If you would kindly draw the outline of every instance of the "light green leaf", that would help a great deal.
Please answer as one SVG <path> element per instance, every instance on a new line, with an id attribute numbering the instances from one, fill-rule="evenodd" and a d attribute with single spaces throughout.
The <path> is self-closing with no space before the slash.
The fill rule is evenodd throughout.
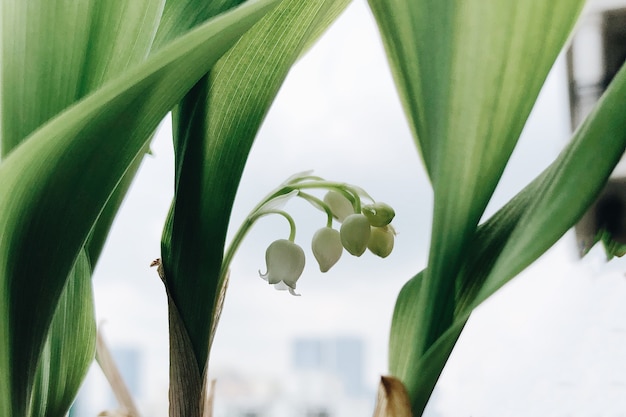
<path id="1" fill-rule="evenodd" d="M 155 39 L 153 50 L 155 51 L 168 42 L 209 19 L 223 12 L 244 2 L 246 0 L 213 0 L 209 1 L 203 0 L 166 0 L 165 2 L 162 16 Z"/>
<path id="2" fill-rule="evenodd" d="M 439 377 L 463 328 L 465 322 L 459 323 L 454 332 L 450 331 L 443 337 L 439 338 L 435 344 L 425 353 L 421 352 L 419 344 L 414 342 L 420 339 L 420 321 L 424 320 L 424 309 L 414 300 L 419 299 L 419 293 L 423 285 L 425 271 L 421 271 L 404 285 L 397 299 L 394 311 L 390 335 L 389 354 L 389 369 L 392 375 L 400 379 L 407 390 L 412 406 L 413 415 L 420 416 L 424 409 Z"/>
<path id="3" fill-rule="evenodd" d="M 89 39 L 90 23 L 95 1 L 80 2 L 35 0 L 26 2 L 18 0 L 2 1 L 2 98 L 1 148 L 3 157 L 19 144 L 23 139 L 45 122 L 66 108 L 80 97 L 81 81 Z M 67 28 L 67 32 L 57 30 L 61 27 Z"/>
<path id="4" fill-rule="evenodd" d="M 65 416 L 95 355 L 96 333 L 95 318 L 91 281 L 91 268 L 84 250 L 79 257 L 65 285 L 54 315 L 46 342 L 38 364 L 31 402 L 31 407 L 28 415 L 32 417 L 61 417 Z"/>
<path id="5" fill-rule="evenodd" d="M 140 65 L 134 67 L 46 124 L 35 132 L 11 153 L 0 165 L 0 295 L 0 402 L 9 415 L 24 415 L 27 398 L 51 318 L 66 279 L 102 208 L 129 166 L 143 148 L 154 129 L 165 115 L 237 39 L 276 4 L 278 0 L 249 1 L 237 9 L 198 27 L 163 48 Z"/>
<path id="6" fill-rule="evenodd" d="M 583 4 L 582 0 L 570 0 L 509 2 L 497 0 L 442 1 L 434 0 L 369 0 L 380 28 L 399 92 L 435 191 L 434 219 L 427 277 L 419 301 L 426 311 L 421 344 L 424 352 L 452 322 L 454 314 L 454 281 L 476 226 L 500 177 L 548 72 L 565 41 Z"/>
<path id="7" fill-rule="evenodd" d="M 272 102 L 289 70 L 305 48 L 322 32 L 347 4 L 348 0 L 335 1 L 325 0 L 304 1 L 298 0 L 286 0 L 248 32 L 189 93 L 174 114 L 176 169 L 175 197 L 162 240 L 163 263 L 169 294 L 180 318 L 170 323 L 183 324 L 194 351 L 196 372 L 192 375 L 175 372 L 183 378 L 180 384 L 188 383 L 187 379 L 204 374 L 206 364 L 225 277 L 221 275 L 226 232 L 235 195 L 253 140 Z M 179 334 L 181 329 L 171 329 L 171 334 Z M 175 391 L 185 394 L 183 389 Z"/>
<path id="8" fill-rule="evenodd" d="M 2 132 L 1 141 L 2 155 L 6 155 L 25 138 L 44 123 L 110 79 L 147 57 L 161 14 L 161 1 L 145 0 L 72 1 L 68 0 L 7 0 L 2 2 Z"/>
<path id="9" fill-rule="evenodd" d="M 405 382 L 412 400 L 414 415 L 420 415 L 450 352 L 472 310 L 534 261 L 560 238 L 579 219 L 601 190 L 606 180 L 626 148 L 626 123 L 621 104 L 626 96 L 626 69 L 621 69 L 595 110 L 576 133 L 572 141 L 554 163 L 476 231 L 460 273 L 456 279 L 456 293 L 457 307 L 454 321 L 425 354 L 413 347 L 421 329 L 419 321 L 424 319 L 424 310 L 415 301 L 419 296 L 422 273 L 406 284 L 398 297 L 392 327 L 390 347 L 390 371 Z M 432 368 L 433 364 L 439 364 L 440 368 Z"/>
<path id="10" fill-rule="evenodd" d="M 536 191 L 492 268 L 474 304 L 479 303 L 499 288 L 512 277 L 516 275 L 553 245 L 584 213 L 600 192 L 614 167 L 620 159 L 626 147 L 626 117 L 623 111 L 626 94 L 626 67 L 623 67 L 612 82 L 596 108 L 576 132 L 571 144 L 561 153 L 551 169 L 545 174 Z"/>
<path id="11" fill-rule="evenodd" d="M 145 0 L 118 0 L 100 1 L 36 0 L 26 2 L 10 0 L 3 2 L 3 16 L 6 20 L 2 30 L 3 49 L 2 62 L 2 98 L 3 102 L 1 148 L 4 154 L 8 153 L 38 127 L 110 79 L 145 59 L 152 44 L 163 6 L 161 1 Z M 135 165 L 128 171 L 107 208 L 102 213 L 100 222 L 94 228 L 95 235 L 90 237 L 88 253 L 92 268 L 95 267 L 100 251 L 117 210 L 141 161 L 139 156 Z"/>

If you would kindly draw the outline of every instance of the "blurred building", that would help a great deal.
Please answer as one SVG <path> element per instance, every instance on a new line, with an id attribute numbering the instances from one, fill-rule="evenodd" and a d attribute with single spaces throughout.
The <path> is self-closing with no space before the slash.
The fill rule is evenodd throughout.
<path id="1" fill-rule="evenodd" d="M 292 365 L 294 370 L 306 378 L 318 374 L 326 375 L 335 379 L 347 397 L 357 397 L 369 394 L 363 387 L 364 347 L 362 339 L 351 337 L 338 337 L 325 339 L 317 338 L 301 338 L 294 340 L 292 350 Z"/>
<path id="2" fill-rule="evenodd" d="M 323 338 L 298 338 L 293 341 L 291 346 L 290 369 L 289 376 L 281 381 L 271 380 L 262 377 L 244 376 L 236 372 L 223 373 L 217 376 L 217 384 L 215 401 L 215 416 L 223 417 L 348 417 L 372 414 L 376 387 L 365 387 L 363 380 L 365 361 L 365 343 L 361 338 L 341 336 Z"/>
<path id="3" fill-rule="evenodd" d="M 626 59 L 626 1 L 603 1 L 597 0 L 590 3 L 590 10 L 581 18 L 567 54 L 567 60 L 571 121 L 572 130 L 576 128 L 589 113 L 620 68 Z"/>
<path id="4" fill-rule="evenodd" d="M 626 0 L 596 0 L 589 3 L 589 9 L 582 18 L 567 53 L 567 69 L 571 121 L 571 127 L 574 131 L 592 110 L 626 60 Z M 626 248 L 626 220 L 626 165 L 623 157 L 601 194 L 575 227 L 579 255 L 584 255 L 594 244 L 600 235 L 609 253 L 620 255 Z"/>

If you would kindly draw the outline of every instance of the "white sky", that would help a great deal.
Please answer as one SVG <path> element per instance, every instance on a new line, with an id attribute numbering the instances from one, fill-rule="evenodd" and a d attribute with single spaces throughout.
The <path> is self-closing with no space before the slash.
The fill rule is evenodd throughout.
<path id="1" fill-rule="evenodd" d="M 385 373 L 389 325 L 395 298 L 403 283 L 425 266 L 430 229 L 432 195 L 396 95 L 376 29 L 364 1 L 355 1 L 321 41 L 292 71 L 268 117 L 253 148 L 236 201 L 231 228 L 235 228 L 260 198 L 291 174 L 310 168 L 325 178 L 353 183 L 366 189 L 376 199 L 391 204 L 396 210 L 397 247 L 389 258 L 382 260 L 368 254 L 356 259 L 346 254 L 328 274 L 320 274 L 309 248 L 312 233 L 326 222 L 323 214 L 303 204 L 290 203 L 287 207 L 298 223 L 298 242 L 306 249 L 308 265 L 297 286 L 302 298 L 275 291 L 258 277 L 257 269 L 263 269 L 266 245 L 288 233 L 283 220 L 262 220 L 249 236 L 232 265 L 231 284 L 212 354 L 211 369 L 217 373 L 233 369 L 250 376 L 266 375 L 287 378 L 291 339 L 298 336 L 330 336 L 342 334 L 361 336 L 367 343 L 367 383 L 373 387 L 379 374 Z M 573 237 L 570 233 L 543 258 L 475 312 L 462 335 L 438 385 L 436 397 L 430 407 L 445 416 L 619 416 L 626 407 L 626 362 L 622 351 L 626 341 L 625 264 L 621 261 L 604 264 L 599 250 L 583 261 L 575 259 Z M 160 233 L 173 190 L 173 159 L 167 122 L 153 144 L 154 157 L 147 158 L 117 221 L 94 279 L 98 318 L 107 322 L 104 333 L 112 346 L 137 346 L 145 353 L 146 398 L 156 400 L 166 398 L 168 367 L 166 296 L 155 272 L 147 267 L 159 254 Z M 493 212 L 547 165 L 569 138 L 564 70 L 562 62 L 549 80 L 488 212 Z M 155 416 L 164 403 L 145 406 Z"/>

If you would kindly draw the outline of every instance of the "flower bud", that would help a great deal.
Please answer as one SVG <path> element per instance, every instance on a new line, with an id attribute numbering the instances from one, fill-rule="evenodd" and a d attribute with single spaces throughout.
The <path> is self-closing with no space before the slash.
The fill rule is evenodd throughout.
<path id="1" fill-rule="evenodd" d="M 395 232 L 391 224 L 384 227 L 372 227 L 370 236 L 367 247 L 374 254 L 382 258 L 386 258 L 392 251 L 394 246 Z"/>
<path id="2" fill-rule="evenodd" d="M 288 240 L 280 239 L 270 244 L 266 251 L 266 257 L 267 271 L 264 275 L 259 271 L 260 277 L 272 284 L 278 284 L 283 283 L 292 289 L 296 289 L 296 283 L 303 271 L 305 264 L 305 255 L 303 249 L 296 244 Z"/>
<path id="3" fill-rule="evenodd" d="M 318 230 L 314 235 L 312 241 L 312 251 L 320 267 L 320 272 L 327 272 L 341 257 L 343 249 L 339 231 L 329 227 L 325 227 Z"/>
<path id="4" fill-rule="evenodd" d="M 383 227 L 387 225 L 392 221 L 395 216 L 395 212 L 393 208 L 387 204 L 380 202 L 370 204 L 362 207 L 362 212 L 367 218 L 372 226 L 379 227 Z"/>
<path id="5" fill-rule="evenodd" d="M 341 227 L 340 232 L 341 242 L 344 248 L 350 253 L 355 256 L 361 256 L 366 250 L 371 231 L 370 230 L 370 224 L 366 217 L 362 214 L 353 214 L 346 217 Z"/>
<path id="6" fill-rule="evenodd" d="M 340 192 L 331 190 L 327 192 L 323 199 L 325 203 L 329 206 L 333 214 L 338 220 L 339 222 L 343 222 L 346 217 L 354 213 L 354 209 L 352 204 L 348 198 Z"/>

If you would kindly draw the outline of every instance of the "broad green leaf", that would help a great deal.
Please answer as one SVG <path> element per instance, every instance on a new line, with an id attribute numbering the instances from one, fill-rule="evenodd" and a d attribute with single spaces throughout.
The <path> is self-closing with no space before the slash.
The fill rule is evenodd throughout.
<path id="1" fill-rule="evenodd" d="M 102 84 L 145 58 L 148 52 L 161 16 L 162 1 L 144 0 L 73 1 L 69 0 L 7 0 L 2 2 L 2 154 L 6 155 L 25 138 L 44 123 Z"/>
<path id="2" fill-rule="evenodd" d="M 44 348 L 39 361 L 31 402 L 31 408 L 28 415 L 32 417 L 62 417 L 66 415 L 82 381 L 93 360 L 95 352 L 96 336 L 95 316 L 91 282 L 91 268 L 87 257 L 83 250 L 80 255 L 64 288 L 55 312 Z"/>
<path id="3" fill-rule="evenodd" d="M 86 52 L 86 60 L 81 79 L 82 94 L 85 95 L 93 91 L 107 81 L 121 74 L 126 70 L 144 61 L 150 52 L 161 18 L 165 0 L 108 0 L 106 1 L 95 1 L 91 21 L 87 23 L 91 28 L 88 48 Z"/>
<path id="4" fill-rule="evenodd" d="M 421 416 L 427 402 L 460 334 L 465 322 L 458 325 L 453 332 L 446 333 L 446 337 L 442 337 L 425 353 L 421 352 L 419 344 L 415 342 L 421 339 L 419 333 L 421 327 L 419 322 L 423 319 L 424 309 L 414 300 L 419 299 L 419 293 L 422 289 L 425 271 L 421 271 L 404 285 L 398 296 L 393 314 L 389 346 L 389 369 L 392 375 L 400 379 L 407 390 L 414 416 Z"/>
<path id="5" fill-rule="evenodd" d="M 379 25 L 399 92 L 435 191 L 434 216 L 427 278 L 419 301 L 426 312 L 421 344 L 424 352 L 452 322 L 454 313 L 454 281 L 477 224 L 499 179 L 543 83 L 566 39 L 583 4 L 583 0 L 570 0 L 509 2 L 496 0 L 440 1 L 436 0 L 370 0 L 370 4 Z"/>
<path id="6" fill-rule="evenodd" d="M 11 415 L 23 415 L 28 401 L 27 396 L 52 315 L 68 275 L 99 214 L 118 183 L 163 117 L 238 38 L 276 4 L 278 0 L 261 0 L 250 2 L 195 29 L 166 46 L 143 63 L 134 67 L 67 110 L 36 131 L 0 163 L 0 281 L 0 403 Z"/>
<path id="7" fill-rule="evenodd" d="M 623 67 L 612 82 L 596 108 L 577 131 L 571 144 L 559 156 L 554 165 L 558 167 L 547 172 L 536 191 L 491 270 L 474 304 L 479 303 L 499 288 L 512 277 L 516 275 L 553 245 L 585 212 L 602 189 L 614 167 L 620 159 L 626 147 L 626 118 L 623 108 L 626 97 L 626 67 Z"/>
<path id="8" fill-rule="evenodd" d="M 225 239 L 232 206 L 247 157 L 257 132 L 272 102 L 289 70 L 305 48 L 326 28 L 346 5 L 348 1 L 316 0 L 312 1 L 286 0 L 248 32 L 189 93 L 174 114 L 176 169 L 175 197 L 162 239 L 162 250 L 164 270 L 169 293 L 180 317 L 175 323 L 183 324 L 193 348 L 197 376 L 203 375 L 208 357 L 210 340 L 219 308 L 224 276 L 221 276 Z"/>
<path id="9" fill-rule="evenodd" d="M 2 30 L 2 133 L 0 147 L 4 155 L 8 153 L 38 127 L 104 83 L 145 59 L 152 44 L 162 11 L 162 1 L 144 0 L 75 1 L 61 0 L 35 0 L 26 2 L 9 0 L 2 3 L 4 23 Z M 127 173 L 94 229 L 95 235 L 89 238 L 88 250 L 91 266 L 95 267 L 99 254 L 115 214 L 141 161 L 139 156 L 137 162 Z"/>
<path id="10" fill-rule="evenodd" d="M 456 282 L 457 309 L 454 322 L 424 354 L 414 347 L 421 329 L 419 321 L 424 319 L 424 312 L 415 301 L 419 296 L 422 273 L 407 283 L 399 295 L 393 319 L 390 346 L 390 371 L 405 383 L 412 401 L 414 414 L 420 415 L 450 352 L 472 310 L 534 261 L 560 238 L 582 215 L 603 187 L 604 183 L 626 148 L 626 119 L 621 108 L 626 96 L 626 70 L 622 68 L 596 108 L 577 132 L 572 141 L 555 162 L 491 218 L 477 229 Z M 433 364 L 439 364 L 438 370 Z"/>
<path id="11" fill-rule="evenodd" d="M 6 155 L 27 136 L 48 120 L 66 108 L 80 97 L 81 81 L 89 40 L 90 26 L 94 1 L 79 2 L 35 0 L 26 2 L 18 0 L 2 1 L 2 95 L 2 132 L 1 139 L 2 156 Z M 62 27 L 67 28 L 67 32 L 58 30 Z"/>
<path id="12" fill-rule="evenodd" d="M 155 39 L 153 49 L 155 51 L 168 42 L 200 24 L 208 19 L 221 13 L 244 2 L 246 0 L 213 0 L 209 1 L 203 0 L 166 0 L 164 6 L 163 12 Z"/>

